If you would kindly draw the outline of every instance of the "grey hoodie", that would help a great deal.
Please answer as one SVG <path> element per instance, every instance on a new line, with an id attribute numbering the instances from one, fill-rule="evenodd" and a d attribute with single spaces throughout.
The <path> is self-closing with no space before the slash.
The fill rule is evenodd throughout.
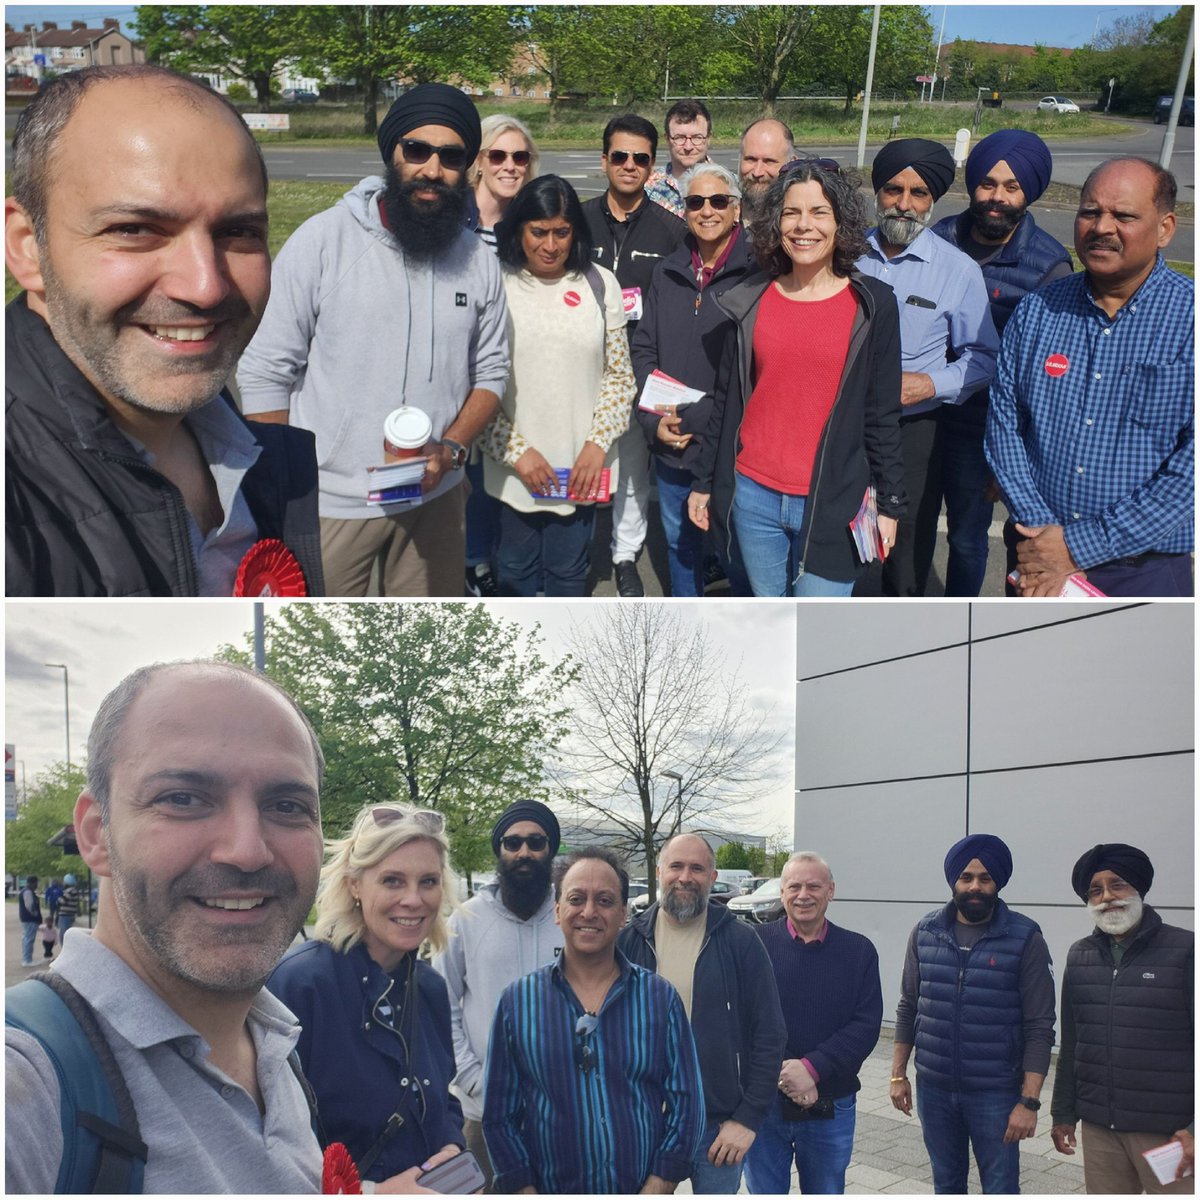
<path id="1" fill-rule="evenodd" d="M 451 1089 L 461 1102 L 465 1118 L 478 1121 L 482 1120 L 484 1066 L 493 1018 L 500 995 L 509 984 L 556 959 L 564 942 L 556 919 L 552 888 L 536 914 L 523 921 L 501 903 L 498 884 L 486 884 L 449 919 L 451 934 L 447 948 L 434 956 L 433 967 L 444 976 L 448 987 L 457 1073 Z"/>
<path id="2" fill-rule="evenodd" d="M 498 261 L 477 236 L 464 228 L 456 242 L 431 264 L 409 262 L 382 223 L 379 201 L 384 185 L 380 177 L 368 177 L 330 208 L 312 217 L 291 235 L 274 262 L 270 300 L 260 327 L 238 364 L 237 379 L 245 415 L 290 409 L 290 424 L 313 431 L 320 471 L 320 516 L 356 520 L 388 514 L 394 507 L 368 507 L 366 467 L 383 463 L 382 432 L 385 416 L 404 402 L 424 410 L 432 420 L 435 439 L 453 423 L 470 390 L 479 387 L 503 395 L 509 374 L 505 295 Z M 463 472 L 450 472 L 428 499 L 461 484 Z"/>

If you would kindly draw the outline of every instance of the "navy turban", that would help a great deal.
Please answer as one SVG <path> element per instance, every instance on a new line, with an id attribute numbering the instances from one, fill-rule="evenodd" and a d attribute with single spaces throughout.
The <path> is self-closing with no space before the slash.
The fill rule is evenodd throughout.
<path id="1" fill-rule="evenodd" d="M 1126 844 L 1098 844 L 1083 855 L 1076 863 L 1072 873 L 1072 888 L 1081 899 L 1087 902 L 1087 893 L 1095 873 L 1104 870 L 1111 871 L 1136 889 L 1140 896 L 1144 897 L 1150 888 L 1154 875 L 1154 869 L 1147 855 L 1141 850 Z"/>
<path id="2" fill-rule="evenodd" d="M 1003 889 L 1011 877 L 1013 868 L 1011 852 L 1003 840 L 993 835 L 985 834 L 976 834 L 965 837 L 953 845 L 947 853 L 944 864 L 944 871 L 947 882 L 952 887 L 968 863 L 978 858 L 997 884 L 997 890 Z"/>
<path id="3" fill-rule="evenodd" d="M 939 143 L 926 139 L 912 138 L 889 142 L 877 153 L 872 166 L 872 185 L 875 192 L 895 176 L 910 166 L 925 181 L 936 201 L 944 195 L 954 181 L 955 167 L 953 158 L 949 151 Z"/>
<path id="4" fill-rule="evenodd" d="M 1005 161 L 1022 188 L 1027 204 L 1031 204 L 1043 194 L 1051 179 L 1052 167 L 1051 153 L 1045 142 L 1034 133 L 1016 129 L 1005 129 L 994 132 L 978 142 L 968 157 L 965 166 L 965 181 L 968 192 L 973 194 L 982 179 L 1001 161 Z"/>
<path id="5" fill-rule="evenodd" d="M 427 125 L 443 126 L 459 134 L 465 144 L 468 166 L 477 157 L 482 139 L 480 118 L 474 102 L 458 89 L 442 83 L 428 83 L 416 86 L 398 98 L 392 105 L 377 132 L 378 145 L 385 164 L 391 164 L 395 147 L 401 139 L 414 130 Z"/>
<path id="6" fill-rule="evenodd" d="M 535 800 L 522 800 L 514 803 L 507 808 L 497 821 L 492 831 L 491 842 L 493 851 L 498 857 L 500 850 L 500 842 L 505 833 L 512 825 L 526 821 L 538 824 L 545 832 L 549 840 L 552 857 L 557 854 L 561 841 L 561 835 L 559 823 L 552 811 L 545 805 Z"/>

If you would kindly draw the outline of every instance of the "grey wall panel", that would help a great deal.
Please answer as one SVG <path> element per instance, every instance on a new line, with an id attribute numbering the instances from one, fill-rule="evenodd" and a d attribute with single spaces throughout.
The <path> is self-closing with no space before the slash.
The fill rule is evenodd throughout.
<path id="1" fill-rule="evenodd" d="M 804 678 L 967 641 L 968 605 L 937 603 L 896 604 L 889 602 L 853 605 L 834 602 L 823 604 L 808 603 L 797 606 L 797 677 Z"/>
<path id="2" fill-rule="evenodd" d="M 957 647 L 797 684 L 796 784 L 801 789 L 836 783 L 866 782 L 964 771 L 967 685 L 967 648 Z"/>
<path id="3" fill-rule="evenodd" d="M 972 637 L 976 639 L 1059 623 L 1073 618 L 1105 615 L 1122 606 L 1116 602 L 1109 603 L 1049 601 L 1030 604 L 1024 603 L 1013 604 L 998 601 L 994 603 L 977 603 L 972 605 Z"/>

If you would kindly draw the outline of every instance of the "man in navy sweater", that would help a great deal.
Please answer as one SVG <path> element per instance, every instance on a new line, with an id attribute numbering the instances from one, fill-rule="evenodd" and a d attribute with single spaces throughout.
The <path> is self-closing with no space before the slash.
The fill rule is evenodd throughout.
<path id="1" fill-rule="evenodd" d="M 783 868 L 781 889 L 786 918 L 759 929 L 773 967 L 787 1027 L 787 1042 L 775 1099 L 745 1160 L 747 1187 L 752 1194 L 786 1194 L 790 1189 L 791 1163 L 795 1160 L 802 1194 L 842 1194 L 853 1145 L 860 1068 L 878 1041 L 883 1011 L 877 951 L 867 938 L 829 923 L 825 914 L 836 889 L 830 867 L 819 855 L 805 850 L 792 855 Z"/>

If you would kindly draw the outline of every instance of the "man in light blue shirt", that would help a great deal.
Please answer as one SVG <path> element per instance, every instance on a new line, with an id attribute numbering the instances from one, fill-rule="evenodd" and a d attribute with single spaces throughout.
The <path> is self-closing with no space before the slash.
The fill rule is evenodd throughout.
<path id="1" fill-rule="evenodd" d="M 892 285 L 900 312 L 902 356 L 901 426 L 906 488 L 910 497 L 909 515 L 900 519 L 897 541 L 881 572 L 869 573 L 855 595 L 881 594 L 897 596 L 923 596 L 932 561 L 942 494 L 940 463 L 939 415 L 945 404 L 959 404 L 991 381 L 999 348 L 982 273 L 971 258 L 930 231 L 933 206 L 954 181 L 954 161 L 943 145 L 924 139 L 904 139 L 887 144 L 874 159 L 872 174 L 879 225 L 868 234 L 868 249 L 857 261 L 858 270 Z"/>

